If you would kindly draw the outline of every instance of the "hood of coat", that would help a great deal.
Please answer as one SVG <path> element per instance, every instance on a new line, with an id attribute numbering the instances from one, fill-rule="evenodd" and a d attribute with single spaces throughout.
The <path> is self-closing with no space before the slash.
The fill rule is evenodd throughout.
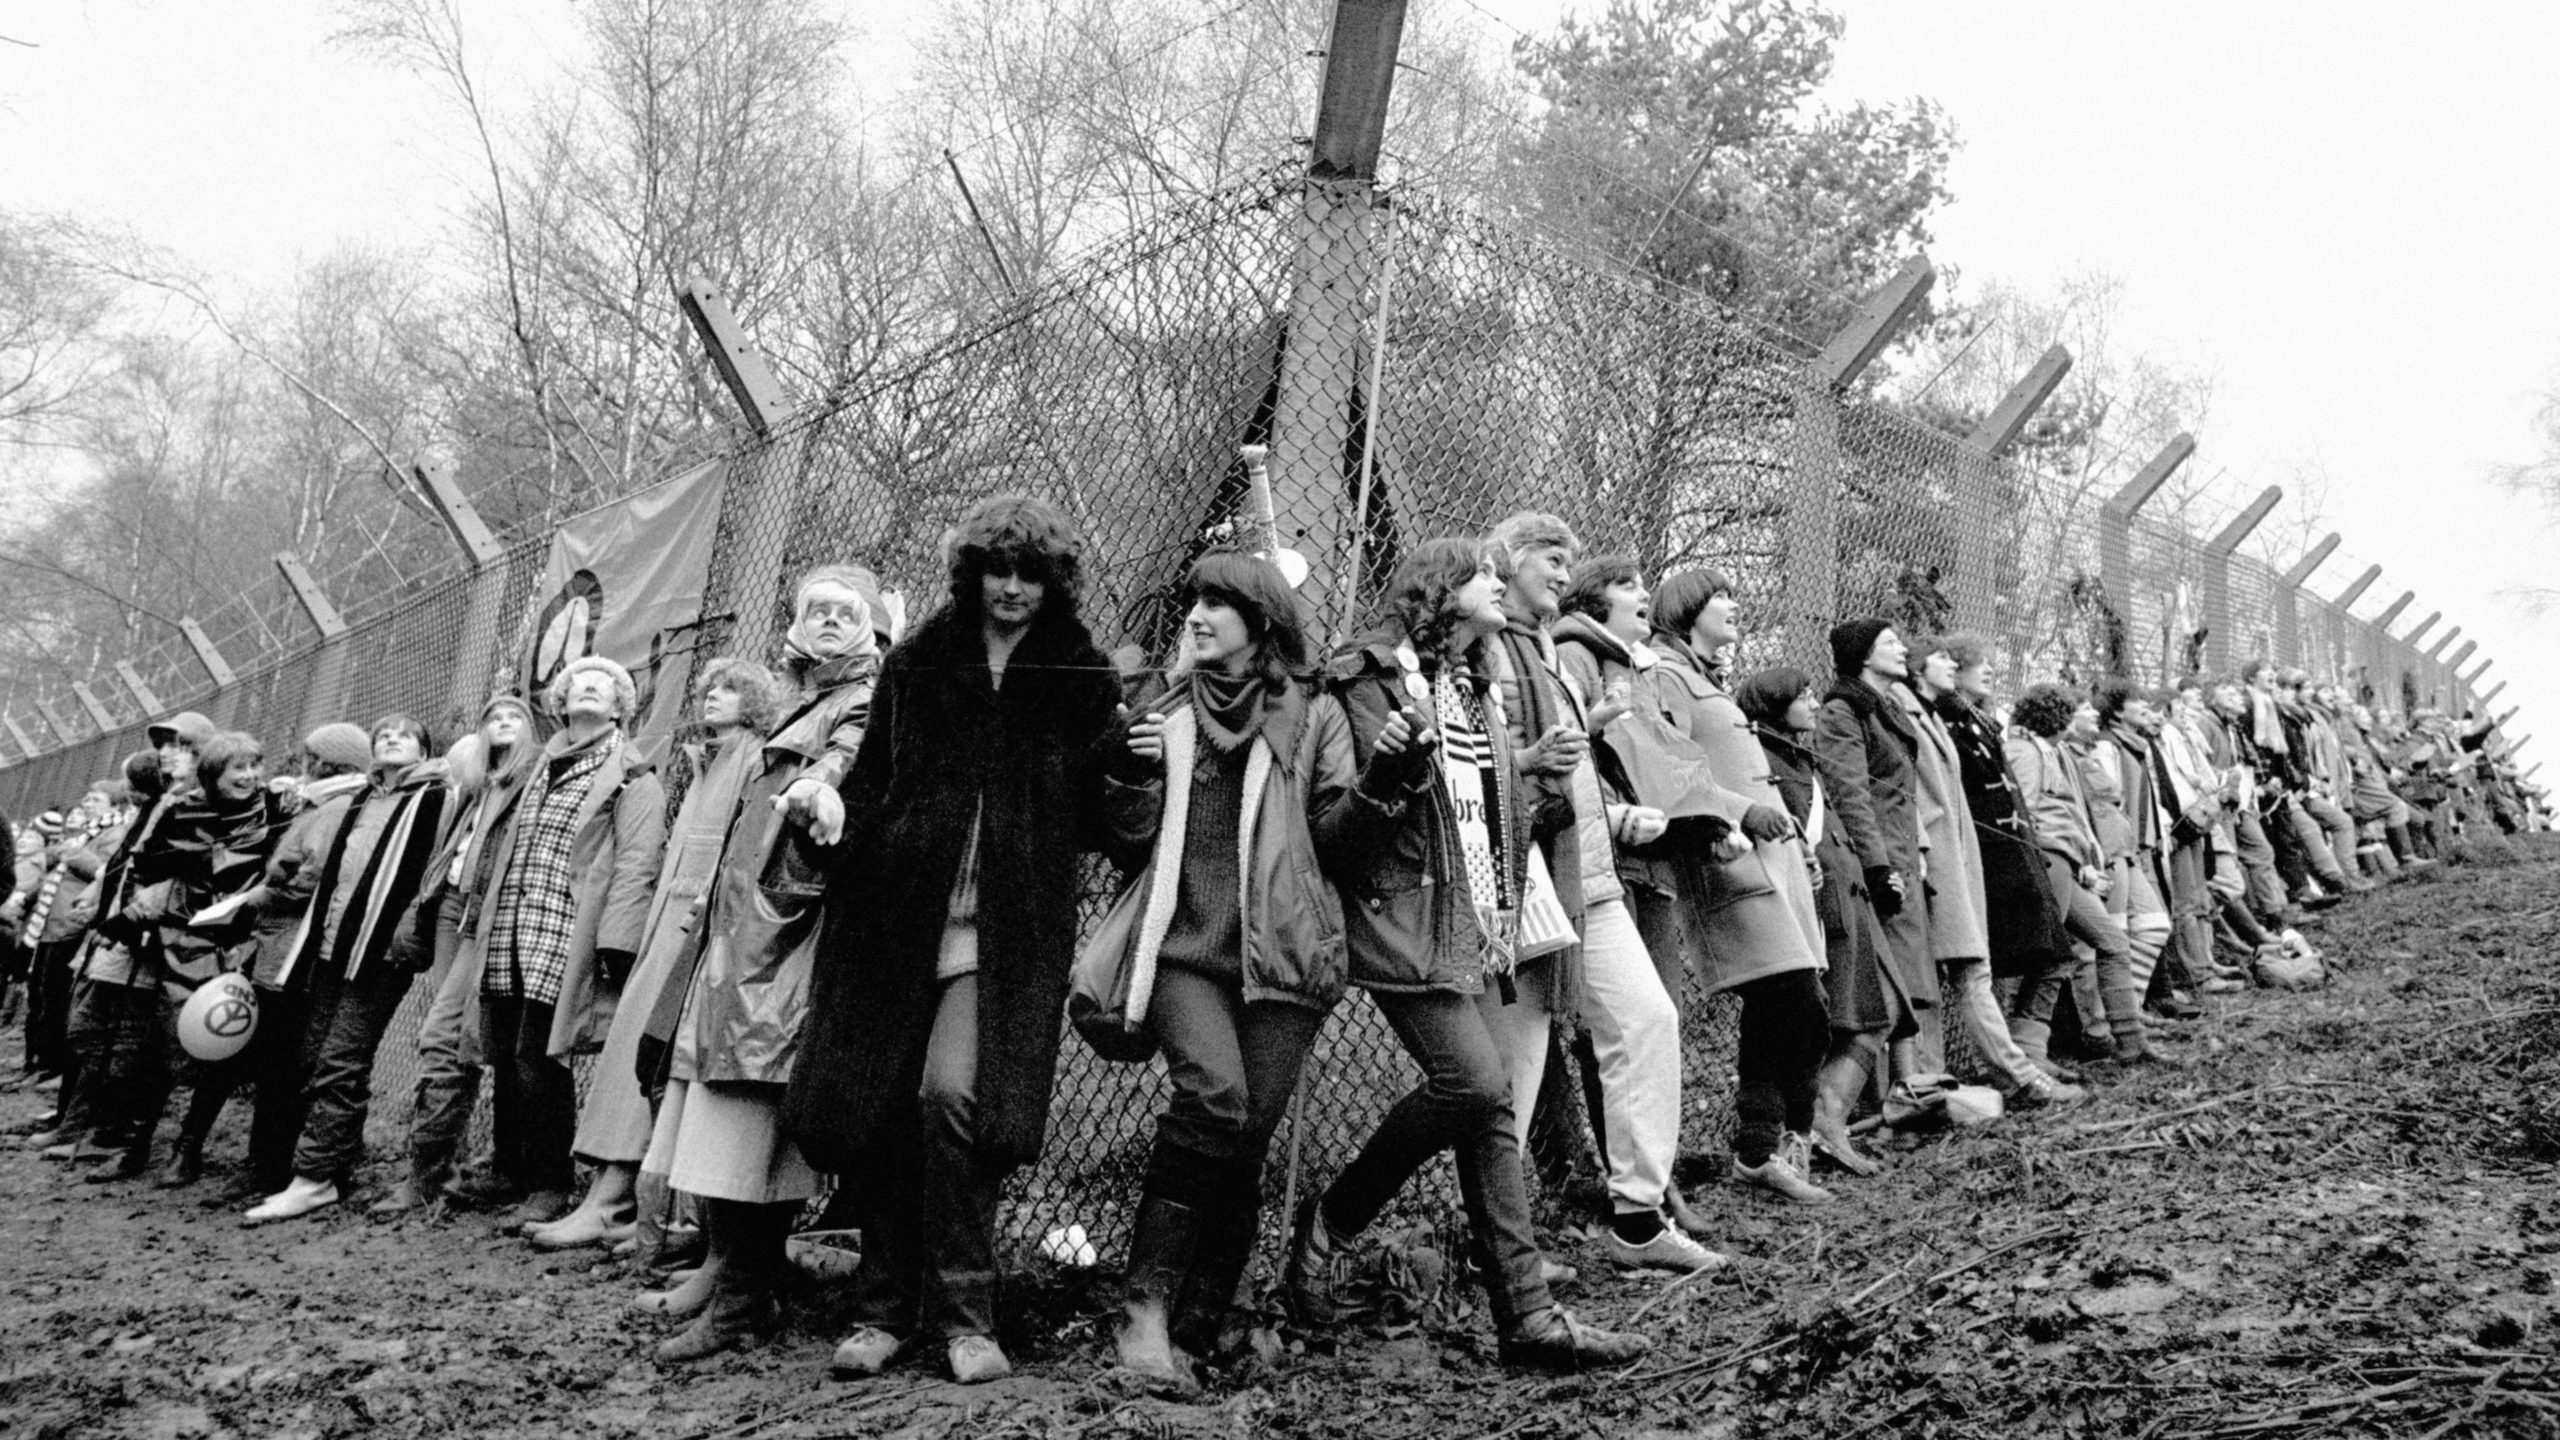
<path id="1" fill-rule="evenodd" d="M 1664 657 L 1653 646 L 1642 643 L 1631 645 L 1606 629 L 1601 622 L 1578 612 L 1561 616 L 1551 631 L 1556 646 L 1579 645 L 1589 648 L 1604 665 L 1615 664 L 1641 671 L 1649 670 L 1662 662 Z"/>

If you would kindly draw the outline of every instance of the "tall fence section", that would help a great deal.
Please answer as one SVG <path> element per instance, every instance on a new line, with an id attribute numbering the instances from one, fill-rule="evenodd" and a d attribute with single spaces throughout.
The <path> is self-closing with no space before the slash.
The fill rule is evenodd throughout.
<path id="1" fill-rule="evenodd" d="M 1328 637 L 1351 626 L 1407 545 L 1441 533 L 1476 533 L 1521 507 L 1561 513 L 1596 551 L 1635 553 L 1651 576 L 1714 565 L 1745 597 L 1743 669 L 1783 660 L 1826 674 L 1828 626 L 1863 613 L 1992 638 L 2010 680 L 2120 672 L 2151 681 L 2264 655 L 2387 705 L 2475 703 L 2459 652 L 2390 631 L 2408 596 L 2371 621 L 2352 613 L 2374 575 L 2325 600 L 2305 584 L 2335 538 L 2283 574 L 2236 549 L 2271 498 L 2204 540 L 2144 517 L 2141 505 L 2193 447 L 2183 436 L 2118 495 L 2021 467 L 2000 454 L 2069 362 L 2054 353 L 1970 436 L 1947 435 L 1851 391 L 1930 281 L 1915 263 L 1821 350 L 1774 336 L 1704 301 L 1589 264 L 1436 194 L 1376 189 L 1353 168 L 1327 177 L 1292 168 L 1164 213 L 1031 292 L 997 318 L 826 408 L 790 418 L 711 296 L 701 329 L 763 437 L 731 457 L 717 528 L 697 652 L 774 656 L 794 572 L 819 561 L 857 559 L 925 606 L 942 590 L 941 533 L 971 501 L 1017 487 L 1060 500 L 1089 536 L 1087 615 L 1100 637 L 1160 661 L 1172 644 L 1181 575 L 1218 534 L 1262 534 L 1239 447 L 1268 446 L 1277 537 L 1311 562 L 1303 593 Z M 8 719 L 21 758 L 0 772 L 0 806 L 13 816 L 69 802 L 142 742 L 142 716 L 195 708 L 288 754 L 315 724 L 403 709 L 453 735 L 516 667 L 549 537 L 491 538 L 449 483 L 431 475 L 457 545 L 455 567 L 350 622 L 307 577 L 293 578 L 300 627 L 237 659 L 190 633 L 191 667 L 118 668 L 132 700 L 113 709 L 84 687 L 91 725 L 45 713 L 52 745 Z M 1156 1068 L 1102 1064 L 1068 1041 L 1049 1156 L 1020 1182 L 1008 1223 L 1022 1237 L 1077 1222 L 1106 1244 L 1124 1228 L 1161 1091 Z M 1340 1006 L 1318 1045 L 1272 1186 L 1319 1181 L 1343 1162 L 1412 1073 L 1372 1007 L 1356 997 Z M 1731 1116 L 1733 1023 L 1728 1007 L 1691 995 L 1684 1149 L 1715 1151 Z M 396 1128 L 412 1073 L 416 999 L 382 1050 L 377 1115 Z"/>

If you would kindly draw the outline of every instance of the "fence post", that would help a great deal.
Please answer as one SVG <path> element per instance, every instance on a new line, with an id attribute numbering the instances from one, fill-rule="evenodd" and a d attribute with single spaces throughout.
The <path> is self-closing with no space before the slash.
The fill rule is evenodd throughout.
<path id="1" fill-rule="evenodd" d="M 87 681 L 74 681 L 71 687 L 76 697 L 97 726 L 101 734 L 111 734 L 117 727 L 116 720 Z"/>
<path id="2" fill-rule="evenodd" d="M 179 620 L 181 631 L 218 690 L 227 688 L 235 683 L 236 677 L 232 668 L 196 619 L 190 617 Z"/>
<path id="3" fill-rule="evenodd" d="M 2493 702 L 2507 687 L 2507 680 L 2503 679 L 2480 696 L 2479 703 L 2485 705 Z"/>
<path id="4" fill-rule="evenodd" d="M 2192 455 L 2197 444 L 2191 434 L 2181 432 L 2175 436 L 2124 486 L 2101 506 L 2098 518 L 2100 579 L 2106 602 L 2125 629 L 2128 651 L 2132 649 L 2133 601 L 2134 584 L 2131 548 L 2131 523 L 2135 514 Z"/>
<path id="5" fill-rule="evenodd" d="M 2207 668 L 2218 673 L 2228 669 L 2232 661 L 2229 567 L 2237 546 L 2262 522 L 2282 496 L 2282 487 L 2269 486 L 2206 544 L 2203 554 L 2204 607 L 2207 630 Z"/>
<path id="6" fill-rule="evenodd" d="M 1917 311 L 1934 282 L 1934 271 L 1925 258 L 1914 256 L 1884 286 L 1866 298 L 1816 359 L 1808 383 L 1798 389 L 1796 420 L 1797 455 L 1791 474 L 1785 537 L 1783 624 L 1786 658 L 1818 675 L 1829 673 L 1828 628 L 1839 619 L 1839 501 L 1847 468 L 1841 440 L 1842 395 Z"/>
<path id="7" fill-rule="evenodd" d="M 2453 626 L 2437 639 L 2424 653 L 2425 658 L 2433 660 L 2446 649 L 2449 644 L 2461 634 L 2462 628 L 2459 624 Z"/>
<path id="8" fill-rule="evenodd" d="M 1374 184 L 1407 13 L 1406 0 L 1335 0 L 1310 160 L 1295 200 L 1285 332 L 1269 444 L 1270 482 L 1281 542 L 1306 554 L 1313 572 L 1300 591 L 1317 614 L 1334 614 L 1342 598 L 1332 592 L 1352 572 L 1350 547 L 1368 540 L 1367 516 L 1350 517 L 1358 491 L 1358 462 L 1352 450 L 1352 402 L 1363 386 L 1371 290 L 1379 265 Z M 1373 465 L 1371 505 L 1378 505 L 1380 476 Z"/>
<path id="9" fill-rule="evenodd" d="M 733 618 L 726 650 L 734 654 L 762 659 L 772 653 L 776 637 L 773 600 L 782 588 L 794 513 L 806 460 L 814 460 L 817 427 L 802 427 L 794 441 L 774 438 L 793 414 L 788 398 L 717 292 L 699 278 L 679 290 L 682 308 L 753 432 L 765 442 L 752 461 L 743 456 L 729 463 L 721 507 L 739 506 L 732 553 L 724 559 Z"/>
<path id="10" fill-rule="evenodd" d="M 39 700 L 36 706 L 39 714 L 46 722 L 60 744 L 66 746 L 75 743 L 79 738 L 51 701 Z"/>
<path id="11" fill-rule="evenodd" d="M 350 698 L 345 620 L 303 562 L 291 553 L 279 552 L 273 561 L 320 637 L 295 739 L 332 720 L 342 719 Z"/>
<path id="12" fill-rule="evenodd" d="M 2330 532 L 2280 577 L 2276 597 L 2278 627 L 2277 640 L 2279 658 L 2288 666 L 2304 666 L 2298 607 L 2299 591 L 2304 582 L 2339 545 L 2342 537 L 2336 532 Z M 2338 678 L 2332 671 L 2324 677 L 2333 681 Z"/>
<path id="13" fill-rule="evenodd" d="M 162 713 L 163 707 L 153 688 L 146 682 L 137 667 L 130 661 L 117 661 L 113 667 L 139 706 L 142 717 L 147 720 Z"/>
<path id="14" fill-rule="evenodd" d="M 450 465 L 440 462 L 413 463 L 413 475 L 453 539 L 471 573 L 466 585 L 464 612 L 446 699 L 457 728 L 470 725 L 493 688 L 506 579 L 505 550 L 464 495 Z"/>
<path id="15" fill-rule="evenodd" d="M 2041 407 L 2048 402 L 2074 363 L 2067 347 L 2054 345 L 2015 383 L 1995 408 L 1965 438 L 1956 489 L 1955 563 L 1951 589 L 1957 627 L 1992 635 L 1997 627 L 1996 535 L 2000 530 L 1997 459 Z"/>
<path id="16" fill-rule="evenodd" d="M 2425 634 L 2442 616 L 2442 611 L 2431 612 L 2403 637 L 2401 643 L 2413 647 L 2417 645 Z"/>
<path id="17" fill-rule="evenodd" d="M 0 723 L 4 723 L 9 734 L 21 752 L 22 758 L 33 759 L 43 752 L 35 741 L 13 716 L 0 717 Z"/>

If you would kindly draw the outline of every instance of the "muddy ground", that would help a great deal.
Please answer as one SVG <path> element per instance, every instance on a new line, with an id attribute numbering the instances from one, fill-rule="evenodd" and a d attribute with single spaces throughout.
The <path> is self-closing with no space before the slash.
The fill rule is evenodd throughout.
<path id="1" fill-rule="evenodd" d="M 2538 844 L 2386 889 L 2312 932 L 2347 968 L 2325 991 L 2234 995 L 2181 1032 L 2195 1067 L 2104 1082 L 2090 1106 L 1909 1145 L 1881 1180 L 1842 1183 L 1843 1204 L 1805 1211 L 1711 1190 L 1739 1265 L 1688 1284 L 1610 1276 L 1586 1237 L 1556 1239 L 1588 1277 L 1567 1298 L 1594 1319 L 1651 1330 L 1660 1348 L 1637 1369 L 1590 1378 L 1518 1378 L 1494 1366 L 1484 1317 L 1463 1288 L 1414 1326 L 1310 1336 L 1281 1331 L 1273 1359 L 1249 1364 L 1205 1407 L 1127 1399 L 1101 1380 L 1108 1294 L 1103 1276 L 1038 1269 L 1013 1285 L 1015 1379 L 965 1392 L 914 1369 L 865 1386 L 824 1380 L 840 1302 L 814 1287 L 782 1341 L 692 1371 L 662 1375 L 644 1357 L 659 1328 L 621 1314 L 636 1281 L 618 1261 L 537 1256 L 481 1218 L 373 1224 L 357 1212 L 243 1232 L 213 1178 L 179 1199 L 135 1184 L 91 1188 L 20 1149 L 0 1157 L 0 1436 L 644 1435 L 656 1440 L 807 1440 L 820 1436 L 1181 1437 L 1932 1436 L 2560 1436 L 2554 1285 L 2560 1278 L 2560 969 L 2560 846 Z M 0 1122 L 31 1117 L 40 1099 L 0 1095 Z M 218 1137 L 218 1163 L 237 1164 L 237 1126 Z"/>

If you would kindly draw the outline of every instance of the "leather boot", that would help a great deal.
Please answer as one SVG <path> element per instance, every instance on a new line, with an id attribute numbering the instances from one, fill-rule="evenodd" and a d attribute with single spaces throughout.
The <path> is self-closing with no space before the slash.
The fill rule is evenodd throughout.
<path id="1" fill-rule="evenodd" d="M 1201 1231 L 1199 1214 L 1191 1208 L 1151 1193 L 1143 1195 L 1130 1245 L 1124 1301 L 1127 1316 L 1119 1337 L 1116 1372 L 1149 1393 L 1185 1399 L 1198 1395 L 1200 1387 L 1189 1358 L 1172 1343 L 1170 1327 L 1174 1302 L 1191 1279 Z"/>
<path id="2" fill-rule="evenodd" d="M 1171 1330 L 1175 1346 L 1204 1361 L 1225 1355 L 1233 1348 L 1228 1341 L 1229 1323 L 1243 1276 L 1250 1265 L 1258 1234 L 1258 1177 L 1254 1192 L 1240 1202 L 1233 1200 L 1202 1221 L 1191 1271 L 1175 1302 Z"/>
<path id="3" fill-rule="evenodd" d="M 201 1178 L 203 1167 L 203 1143 L 199 1140 L 181 1137 L 174 1146 L 168 1163 L 154 1182 L 155 1189 L 176 1189 L 191 1185 Z"/>
<path id="4" fill-rule="evenodd" d="M 690 1363 L 724 1352 L 752 1345 L 781 1327 L 780 1283 L 788 1262 L 784 1251 L 796 1206 L 714 1201 L 716 1242 L 725 1249 L 724 1262 L 715 1273 L 711 1298 L 691 1324 L 657 1346 L 653 1357 L 662 1367 Z"/>

